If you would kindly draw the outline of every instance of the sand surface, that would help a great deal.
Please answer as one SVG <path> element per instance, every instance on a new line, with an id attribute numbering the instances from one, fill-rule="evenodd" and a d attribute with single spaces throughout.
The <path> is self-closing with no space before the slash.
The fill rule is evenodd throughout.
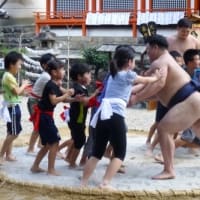
<path id="1" fill-rule="evenodd" d="M 151 176 L 154 175 L 162 170 L 162 165 L 157 163 L 151 158 L 144 156 L 145 148 L 145 137 L 143 136 L 128 137 L 128 146 L 126 159 L 124 163 L 126 167 L 126 174 L 117 174 L 112 181 L 112 185 L 116 188 L 120 190 L 135 190 L 140 191 L 147 190 L 145 191 L 160 190 L 170 190 L 168 189 L 185 190 L 196 189 L 200 187 L 200 175 L 199 170 L 200 162 L 200 158 L 193 155 L 189 154 L 187 150 L 182 148 L 178 149 L 176 153 L 175 166 L 177 175 L 176 179 L 171 180 L 161 181 L 151 180 Z M 4 166 L 0 167 L 1 172 L 5 173 L 7 177 L 17 181 L 21 181 L 29 183 L 44 184 L 46 185 L 66 187 L 79 187 L 80 183 L 80 178 L 82 174 L 82 170 L 73 170 L 68 168 L 67 164 L 62 160 L 56 159 L 56 168 L 62 175 L 58 177 L 50 176 L 45 173 L 38 174 L 34 174 L 29 170 L 34 160 L 34 156 L 26 155 L 26 147 L 18 147 L 14 149 L 14 153 L 18 159 L 18 161 L 13 163 L 5 162 Z M 106 167 L 109 161 L 105 158 L 100 161 L 98 166 L 90 180 L 89 185 L 91 188 L 98 186 L 105 171 Z M 45 158 L 40 166 L 43 168 L 47 168 L 47 158 Z"/>
<path id="2" fill-rule="evenodd" d="M 155 159 L 144 156 L 145 150 L 145 141 L 146 137 L 144 134 L 130 135 L 128 137 L 127 155 L 124 163 L 126 167 L 126 174 L 117 174 L 112 181 L 113 186 L 120 190 L 148 190 L 146 191 L 175 189 L 178 190 L 187 190 L 200 188 L 200 175 L 199 171 L 200 161 L 200 157 L 197 157 L 188 153 L 187 149 L 180 148 L 176 151 L 175 166 L 177 175 L 176 179 L 164 181 L 159 181 L 151 180 L 151 176 L 152 176 L 158 173 L 162 170 L 163 166 L 153 161 Z M 13 163 L 5 162 L 3 166 L 0 166 L 0 173 L 5 175 L 9 178 L 19 181 L 31 183 L 69 187 L 79 187 L 80 182 L 80 178 L 82 174 L 82 170 L 73 170 L 69 169 L 67 163 L 62 160 L 56 159 L 56 168 L 62 175 L 58 177 L 50 176 L 45 173 L 41 174 L 33 174 L 30 172 L 30 168 L 34 160 L 34 156 L 26 155 L 27 144 L 30 133 L 32 129 L 32 125 L 29 121 L 26 105 L 27 98 L 23 98 L 21 106 L 22 110 L 22 118 L 23 130 L 16 144 L 21 147 L 15 147 L 13 151 L 14 155 L 17 157 L 18 161 Z M 130 129 L 142 130 L 147 131 L 153 122 L 155 113 L 154 111 L 148 111 L 144 109 L 127 109 L 127 124 Z M 98 166 L 90 180 L 89 185 L 91 187 L 95 187 L 99 184 L 109 161 L 105 158 L 100 161 Z M 55 115 L 56 123 L 59 128 L 62 129 L 63 140 L 69 138 L 69 136 L 66 124 L 61 120 L 59 116 L 63 109 L 63 105 L 61 104 L 56 108 Z M 1 142 L 5 135 L 6 127 L 4 122 L 0 121 L 1 130 L 0 133 Z M 41 164 L 41 167 L 47 168 L 47 158 L 45 158 Z M 160 150 L 156 149 L 155 153 Z"/>

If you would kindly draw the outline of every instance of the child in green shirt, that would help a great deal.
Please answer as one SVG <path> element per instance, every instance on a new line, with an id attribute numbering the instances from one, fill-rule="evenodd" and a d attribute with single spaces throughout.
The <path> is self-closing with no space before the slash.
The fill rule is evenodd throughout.
<path id="1" fill-rule="evenodd" d="M 21 131 L 22 130 L 21 123 L 21 111 L 19 105 L 20 101 L 20 97 L 19 97 L 29 85 L 29 81 L 25 80 L 23 81 L 21 86 L 19 87 L 17 83 L 17 81 L 15 77 L 21 68 L 21 65 L 23 61 L 22 55 L 14 51 L 12 51 L 6 55 L 4 62 L 5 64 L 5 72 L 2 79 L 2 83 L 3 93 L 4 103 L 6 106 L 8 110 L 10 119 L 7 122 L 7 134 L 6 138 L 3 143 L 0 153 L 0 165 L 3 164 L 4 158 L 8 161 L 14 161 L 16 160 L 14 156 L 12 154 L 12 146 L 13 142 Z"/>

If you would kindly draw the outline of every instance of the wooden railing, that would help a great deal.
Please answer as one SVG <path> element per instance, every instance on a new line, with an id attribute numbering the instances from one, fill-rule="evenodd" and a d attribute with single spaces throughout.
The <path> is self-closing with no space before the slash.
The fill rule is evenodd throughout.
<path id="1" fill-rule="evenodd" d="M 194 0 L 194 8 L 191 8 L 191 0 L 186 0 L 186 4 L 187 4 L 186 8 L 176 9 L 178 8 L 163 8 L 163 9 L 159 7 L 159 9 L 153 8 L 153 1 L 155 0 L 149 0 L 148 5 L 146 0 L 140 0 L 141 4 L 140 10 L 138 10 L 138 0 L 133 0 L 133 7 L 128 9 L 127 5 L 125 8 L 113 9 L 103 9 L 103 0 L 99 0 L 99 4 L 97 7 L 96 2 L 97 4 L 96 0 L 91 0 L 92 3 L 90 12 L 96 13 L 97 12 L 102 12 L 106 13 L 113 12 L 130 12 L 130 18 L 129 23 L 132 28 L 132 33 L 133 37 L 135 37 L 137 33 L 137 13 L 138 11 L 145 12 L 158 12 L 181 11 L 185 11 L 185 15 L 189 17 L 192 13 L 196 13 L 199 12 L 199 0 Z M 39 12 L 35 13 L 35 21 L 36 27 L 35 29 L 36 33 L 39 33 L 41 27 L 46 25 L 55 26 L 81 26 L 82 28 L 82 35 L 86 37 L 86 16 L 89 11 L 88 10 L 88 0 L 85 0 L 85 11 L 78 11 L 61 12 L 57 12 L 55 6 L 54 7 L 54 11 L 52 12 L 47 11 L 45 12 Z M 47 10 L 53 10 L 50 7 L 50 3 Z M 149 7 L 148 8 L 145 6 L 149 5 Z M 98 6 L 99 10 L 96 10 Z"/>
<path id="2" fill-rule="evenodd" d="M 86 13 L 84 12 L 78 12 L 72 11 L 74 12 L 36 12 L 35 15 L 35 25 L 36 23 L 35 32 L 38 33 L 39 33 L 41 27 L 46 25 L 55 26 L 81 26 L 82 28 L 82 35 L 85 36 L 86 36 L 86 23 L 85 25 L 86 19 Z"/>

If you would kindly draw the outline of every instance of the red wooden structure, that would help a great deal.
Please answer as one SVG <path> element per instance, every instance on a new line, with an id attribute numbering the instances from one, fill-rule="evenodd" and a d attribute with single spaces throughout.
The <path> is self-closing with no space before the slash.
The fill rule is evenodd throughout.
<path id="1" fill-rule="evenodd" d="M 55 26 L 80 26 L 82 29 L 82 35 L 86 37 L 86 17 L 88 12 L 96 13 L 99 12 L 105 13 L 116 12 L 127 12 L 131 13 L 130 15 L 129 24 L 132 28 L 132 33 L 133 37 L 136 37 L 137 31 L 137 15 L 138 11 L 143 12 L 149 11 L 150 12 L 156 12 L 160 11 L 164 12 L 175 11 L 184 11 L 186 16 L 191 16 L 192 13 L 199 13 L 200 7 L 200 0 L 167 0 L 165 1 L 155 0 L 97 0 L 99 1 L 93 0 L 64 0 L 66 1 L 58 0 L 46 0 L 46 12 L 35 12 L 35 32 L 39 33 L 41 27 L 46 25 Z"/>

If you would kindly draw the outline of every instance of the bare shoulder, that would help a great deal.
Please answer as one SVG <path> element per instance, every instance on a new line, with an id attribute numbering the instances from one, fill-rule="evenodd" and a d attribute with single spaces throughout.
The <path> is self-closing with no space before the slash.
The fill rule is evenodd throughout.
<path id="1" fill-rule="evenodd" d="M 175 35 L 171 35 L 173 36 L 170 36 L 166 38 L 168 42 L 169 43 L 174 42 L 176 40 L 176 36 Z"/>
<path id="2" fill-rule="evenodd" d="M 161 56 L 153 62 L 152 62 L 151 66 L 154 68 L 160 68 L 162 66 L 167 66 L 170 59 L 170 56 L 166 55 L 162 55 L 164 56 Z"/>
<path id="3" fill-rule="evenodd" d="M 199 50 L 200 46 L 200 41 L 196 38 L 194 36 L 190 35 L 189 37 L 190 41 L 196 45 L 196 49 L 197 47 Z"/>

